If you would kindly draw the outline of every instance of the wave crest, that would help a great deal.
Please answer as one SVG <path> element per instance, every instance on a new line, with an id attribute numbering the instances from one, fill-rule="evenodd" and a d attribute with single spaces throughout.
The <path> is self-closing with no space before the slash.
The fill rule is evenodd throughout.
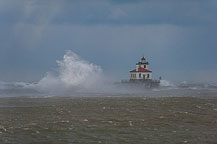
<path id="1" fill-rule="evenodd" d="M 78 55 L 71 51 L 67 51 L 63 58 L 63 60 L 57 60 L 58 69 L 56 74 L 53 72 L 48 72 L 45 77 L 41 79 L 37 85 L 38 89 L 42 91 L 63 91 L 61 90 L 67 91 L 65 90 L 75 91 L 94 90 L 99 85 L 103 78 L 102 75 L 102 69 L 98 66 L 88 62 L 80 58 Z"/>

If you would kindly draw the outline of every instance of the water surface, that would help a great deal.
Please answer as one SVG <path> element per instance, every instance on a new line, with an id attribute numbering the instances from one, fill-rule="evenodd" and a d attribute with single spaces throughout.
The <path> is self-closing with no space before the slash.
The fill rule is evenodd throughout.
<path id="1" fill-rule="evenodd" d="M 86 93 L 83 97 L 67 96 L 41 97 L 8 97 L 0 98 L 0 144 L 28 144 L 32 143 L 37 144 L 48 144 L 93 143 L 119 143 L 128 144 L 149 143 L 217 143 L 217 93 L 206 91 L 198 93 L 198 91 L 180 93 L 180 97 L 173 95 L 177 93 L 172 91 L 168 97 L 164 96 L 170 92 L 159 92 L 157 91 L 146 94 L 139 94 L 117 95 L 113 96 L 105 95 L 106 96 L 99 95 L 88 97 Z M 151 93 L 155 93 L 154 97 L 149 96 Z M 164 97 L 156 97 L 161 93 Z"/>

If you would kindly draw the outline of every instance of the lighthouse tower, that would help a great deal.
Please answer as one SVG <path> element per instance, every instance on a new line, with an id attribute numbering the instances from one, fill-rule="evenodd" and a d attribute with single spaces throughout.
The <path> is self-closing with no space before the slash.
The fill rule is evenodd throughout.
<path id="1" fill-rule="evenodd" d="M 144 57 L 144 56 L 142 57 L 140 62 L 136 63 L 136 69 L 135 69 L 131 71 L 130 72 L 130 80 L 136 81 L 137 80 L 152 80 L 152 71 L 148 69 L 149 64 Z"/>

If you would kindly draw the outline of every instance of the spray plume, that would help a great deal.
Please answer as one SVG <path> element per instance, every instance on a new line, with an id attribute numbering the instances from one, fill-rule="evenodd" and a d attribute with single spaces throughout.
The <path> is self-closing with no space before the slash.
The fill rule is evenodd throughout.
<path id="1" fill-rule="evenodd" d="M 80 58 L 78 55 L 71 51 L 67 51 L 63 58 L 63 60 L 58 60 L 57 63 L 58 67 L 56 75 L 52 72 L 48 72 L 45 77 L 41 79 L 37 85 L 38 89 L 42 91 L 56 92 L 59 91 L 92 91 L 96 89 L 100 84 L 101 83 L 103 78 L 102 73 L 102 69 L 98 66 L 88 62 Z"/>

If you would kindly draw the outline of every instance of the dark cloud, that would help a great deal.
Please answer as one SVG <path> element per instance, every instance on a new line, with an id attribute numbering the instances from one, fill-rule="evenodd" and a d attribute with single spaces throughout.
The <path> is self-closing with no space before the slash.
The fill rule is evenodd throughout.
<path id="1" fill-rule="evenodd" d="M 130 4 L 134 3 L 137 3 L 146 1 L 150 1 L 148 0 L 108 0 L 108 2 L 109 2 L 116 5 L 119 4 L 127 4 L 132 3 Z"/>
<path id="2" fill-rule="evenodd" d="M 215 18 L 217 11 L 217 2 L 213 0 L 204 1 L 200 0 L 185 0 L 181 1 L 175 0 L 167 0 L 165 1 L 159 0 L 94 0 L 89 1 L 87 0 L 82 1 L 76 0 L 47 0 L 43 1 L 33 0 L 24 0 L 20 1 L 10 0 L 9 1 L 3 0 L 3 5 L 8 8 L 3 8 L 0 14 L 1 19 L 0 23 L 16 23 L 23 22 L 33 24 L 38 24 L 46 22 L 47 16 L 53 15 L 49 22 L 55 24 L 76 24 L 83 25 L 96 24 L 119 25 L 124 25 L 128 24 L 132 25 L 161 24 L 186 25 L 194 25 L 213 24 L 217 24 L 217 20 Z"/>
<path id="3" fill-rule="evenodd" d="M 217 41 L 216 43 L 217 32 L 216 28 L 217 22 L 216 16 L 217 10 L 217 2 L 214 0 L 209 0 L 205 1 L 201 0 L 131 0 L 42 0 L 1 0 L 0 5 L 0 67 L 2 70 L 0 73 L 0 79 L 6 78 L 11 76 L 24 79 L 26 73 L 34 71 L 39 74 L 33 75 L 39 79 L 47 71 L 51 68 L 55 67 L 55 61 L 61 58 L 65 50 L 69 49 L 79 54 L 84 58 L 102 66 L 105 71 L 122 75 L 128 76 L 128 72 L 143 53 L 150 61 L 151 66 L 156 76 L 161 75 L 168 78 L 172 75 L 176 76 L 178 73 L 180 79 L 191 78 L 190 73 L 201 71 L 211 71 L 210 74 L 217 69 L 216 65 Z M 11 74 L 6 72 L 11 70 Z"/>
<path id="4" fill-rule="evenodd" d="M 215 17 L 217 2 L 211 1 L 196 1 L 192 0 L 188 1 L 160 1 L 156 0 L 150 1 L 116 1 L 116 3 L 109 1 L 94 1 L 89 2 L 79 1 L 72 1 L 69 3 L 65 3 L 64 8 L 65 10 L 61 12 L 58 16 L 55 17 L 53 23 L 66 24 L 102 24 L 121 25 L 130 24 L 135 25 L 158 24 L 162 24 L 185 25 L 197 25 L 208 24 L 212 23 L 216 24 L 217 20 L 212 18 Z"/>

